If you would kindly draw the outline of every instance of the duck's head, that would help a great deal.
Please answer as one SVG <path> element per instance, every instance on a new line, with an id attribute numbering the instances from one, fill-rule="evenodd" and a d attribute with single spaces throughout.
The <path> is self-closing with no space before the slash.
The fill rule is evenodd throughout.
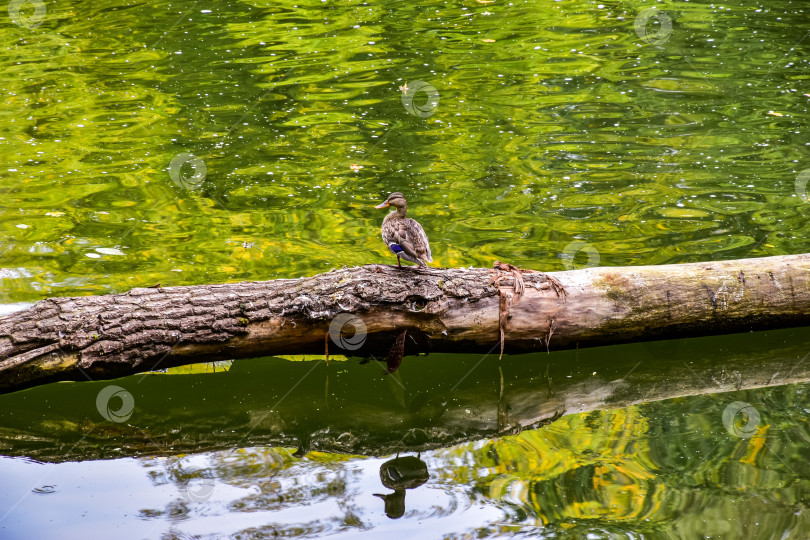
<path id="1" fill-rule="evenodd" d="M 380 209 L 392 206 L 398 209 L 398 210 L 405 209 L 407 206 L 405 198 L 403 194 L 399 192 L 395 192 L 390 194 L 386 200 L 382 203 L 376 206 L 375 208 Z"/>

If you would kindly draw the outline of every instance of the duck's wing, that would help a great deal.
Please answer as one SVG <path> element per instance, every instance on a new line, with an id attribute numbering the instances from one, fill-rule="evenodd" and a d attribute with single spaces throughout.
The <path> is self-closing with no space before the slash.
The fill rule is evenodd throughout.
<path id="1" fill-rule="evenodd" d="M 424 231 L 419 223 L 412 219 L 406 218 L 395 222 L 392 231 L 391 240 L 400 246 L 406 255 L 411 257 L 414 262 L 421 260 L 428 262 L 432 262 L 432 257 L 427 237 Z"/>
<path id="2" fill-rule="evenodd" d="M 423 229 L 419 223 L 414 220 L 412 220 L 415 227 L 415 235 L 418 239 L 416 243 L 419 248 L 420 246 L 422 255 L 421 254 L 420 258 L 431 264 L 433 261 L 428 239 Z"/>

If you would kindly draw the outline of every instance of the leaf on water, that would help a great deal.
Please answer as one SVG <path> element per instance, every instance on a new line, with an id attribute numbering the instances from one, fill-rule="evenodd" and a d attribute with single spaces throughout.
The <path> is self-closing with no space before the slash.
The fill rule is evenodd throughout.
<path id="1" fill-rule="evenodd" d="M 691 208 L 675 208 L 667 207 L 659 209 L 659 214 L 665 217 L 676 218 L 708 218 L 711 214 L 702 210 Z"/>
<path id="2" fill-rule="evenodd" d="M 106 255 L 126 255 L 124 252 L 116 248 L 106 248 L 100 247 L 102 248 L 96 248 L 96 252 Z"/>
<path id="3" fill-rule="evenodd" d="M 233 363 L 233 360 L 224 360 L 226 361 L 208 362 L 172 367 L 168 368 L 159 374 L 172 375 L 191 375 L 224 372 L 229 371 Z"/>

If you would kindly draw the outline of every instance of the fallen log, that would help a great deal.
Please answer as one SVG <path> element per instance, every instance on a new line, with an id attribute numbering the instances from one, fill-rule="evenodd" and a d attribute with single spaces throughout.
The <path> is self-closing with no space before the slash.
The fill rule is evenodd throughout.
<path id="1" fill-rule="evenodd" d="M 810 325 L 810 254 L 727 261 L 638 267 L 603 267 L 550 273 L 522 270 L 496 262 L 496 269 L 405 269 L 375 265 L 337 270 L 307 278 L 197 286 L 134 289 L 123 294 L 48 299 L 0 319 L 0 393 L 57 380 L 104 379 L 190 363 L 281 354 L 342 354 L 385 359 L 398 337 L 402 348 L 393 358 L 432 351 L 488 353 L 499 348 L 510 354 Z"/>

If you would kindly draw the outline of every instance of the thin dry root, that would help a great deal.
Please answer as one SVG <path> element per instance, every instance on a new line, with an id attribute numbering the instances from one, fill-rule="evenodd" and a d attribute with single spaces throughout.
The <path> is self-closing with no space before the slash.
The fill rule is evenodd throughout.
<path id="1" fill-rule="evenodd" d="M 525 286 L 523 276 L 523 272 L 535 272 L 530 270 L 523 270 L 509 263 L 503 263 L 499 261 L 496 261 L 493 266 L 495 270 L 495 273 L 491 279 L 491 283 L 496 283 L 508 276 L 500 273 L 502 271 L 511 273 L 514 279 L 514 290 L 517 295 L 522 295 L 525 290 Z"/>
<path id="2" fill-rule="evenodd" d="M 495 272 L 490 278 L 490 284 L 498 284 L 510 274 L 514 279 L 513 289 L 516 296 L 520 297 L 525 291 L 524 273 L 539 273 L 533 270 L 522 269 L 509 263 L 503 263 L 497 260 L 493 266 Z M 499 286 L 499 292 L 500 300 L 499 307 L 500 359 L 503 355 L 505 342 L 505 331 L 513 296 L 512 292 Z M 552 289 L 558 297 L 566 298 L 567 292 L 561 282 L 554 277 L 543 273 L 547 281 L 536 287 L 542 290 Z M 548 333 L 544 340 L 548 352 L 551 337 L 554 331 L 554 317 L 549 317 L 549 328 Z"/>
<path id="3" fill-rule="evenodd" d="M 550 353 L 549 344 L 550 346 L 550 341 L 554 331 L 554 327 L 553 327 L 555 320 L 555 316 L 548 317 L 549 327 L 547 335 L 544 340 L 547 349 L 547 353 Z"/>
<path id="4" fill-rule="evenodd" d="M 505 289 L 500 289 L 499 314 L 500 344 L 500 353 L 499 360 L 501 359 L 504 351 L 505 337 L 505 331 L 509 315 L 512 297 L 512 293 Z"/>
<path id="5" fill-rule="evenodd" d="M 568 295 L 567 291 L 560 281 L 556 278 L 547 274 L 546 275 L 547 281 L 558 297 L 563 297 L 563 299 Z"/>

